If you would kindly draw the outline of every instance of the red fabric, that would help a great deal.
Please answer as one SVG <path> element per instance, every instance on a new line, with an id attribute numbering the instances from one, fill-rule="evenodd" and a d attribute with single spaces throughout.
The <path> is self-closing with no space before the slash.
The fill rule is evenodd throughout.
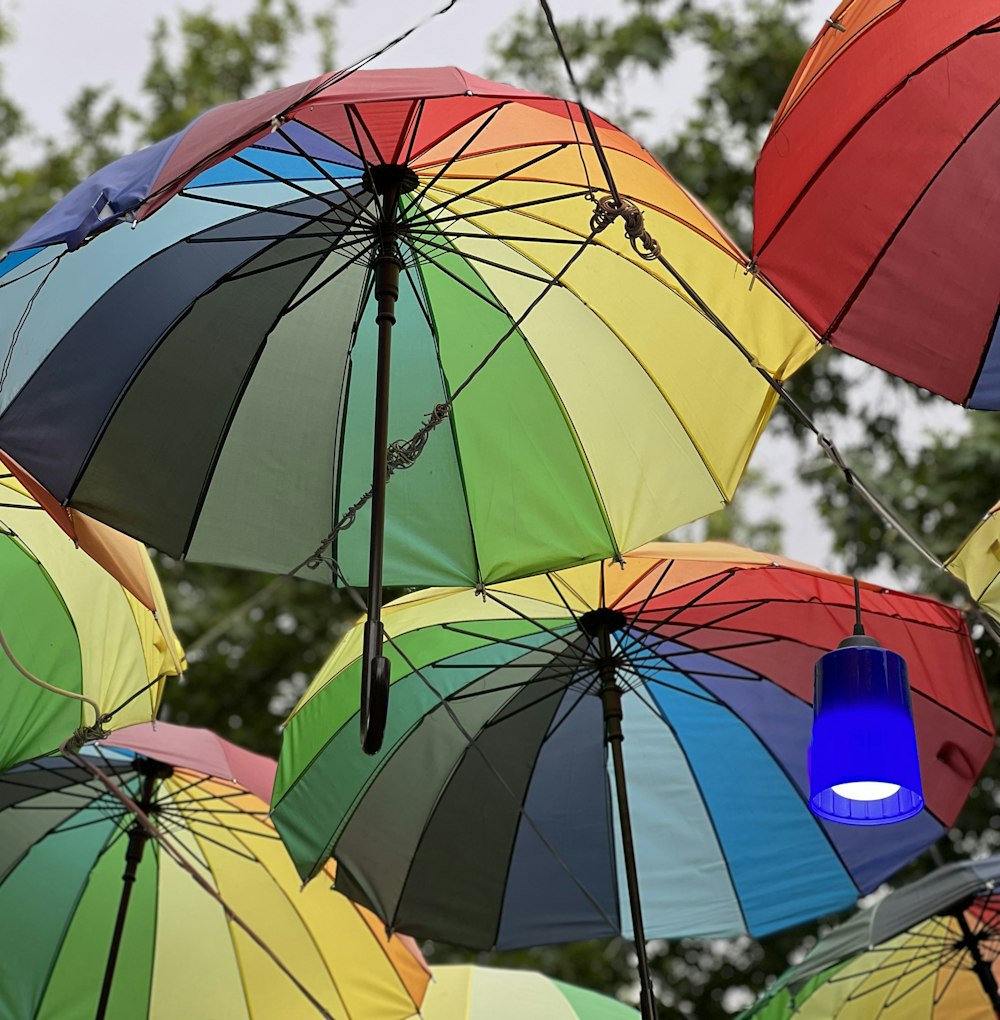
<path id="1" fill-rule="evenodd" d="M 236 784 L 269 804 L 277 765 L 272 759 L 245 750 L 223 739 L 207 729 L 193 728 L 161 722 L 131 726 L 115 732 L 107 741 L 108 746 L 125 748 L 172 766 L 204 773 Z"/>
<path id="2" fill-rule="evenodd" d="M 754 252 L 759 268 L 809 322 L 835 346 L 961 403 L 968 399 L 992 326 L 998 299 L 1000 205 L 995 172 L 1000 145 L 1000 119 L 986 116 L 1000 98 L 1000 33 L 968 34 L 1000 16 L 995 3 L 976 0 L 947 5 L 934 0 L 904 0 L 822 61 L 810 50 L 808 75 L 799 74 L 786 97 L 784 115 L 771 130 L 756 170 Z"/>
<path id="3" fill-rule="evenodd" d="M 189 126 L 168 159 L 136 217 L 143 220 L 163 205 L 193 177 L 270 133 L 274 116 L 299 120 L 353 149 L 354 135 L 345 112 L 348 105 L 360 105 L 365 108 L 364 123 L 376 125 L 373 138 L 362 135 L 362 155 L 371 162 L 390 162 L 411 125 L 412 100 L 426 98 L 484 96 L 494 105 L 497 99 L 526 99 L 545 98 L 524 90 L 483 79 L 454 67 L 358 71 L 333 84 L 321 87 L 330 74 L 255 97 L 230 103 L 208 111 Z M 386 104 L 386 110 L 372 110 L 373 104 Z"/>
<path id="4" fill-rule="evenodd" d="M 726 569 L 722 564 L 713 575 L 667 590 L 668 574 L 661 590 L 650 599 L 634 626 L 662 637 L 713 654 L 765 677 L 809 704 L 813 700 L 813 665 L 850 633 L 854 622 L 853 588 L 850 579 L 776 566 Z M 984 680 L 963 616 L 956 610 L 932 599 L 863 586 L 861 595 L 865 632 L 907 660 L 926 803 L 945 826 L 954 823 L 972 783 L 993 751 L 995 728 Z M 643 604 L 627 597 L 615 606 L 631 619 Z"/>

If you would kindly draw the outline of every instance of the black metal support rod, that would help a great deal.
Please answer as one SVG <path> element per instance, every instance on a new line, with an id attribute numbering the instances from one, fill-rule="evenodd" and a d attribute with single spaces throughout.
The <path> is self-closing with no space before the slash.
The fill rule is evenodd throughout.
<path id="1" fill-rule="evenodd" d="M 955 916 L 963 933 L 963 944 L 968 950 L 973 960 L 973 968 L 993 1008 L 995 1015 L 1000 1019 L 1000 991 L 990 963 L 983 957 L 978 939 L 970 929 L 963 910 L 957 910 Z"/>
<path id="2" fill-rule="evenodd" d="M 380 698 L 375 681 L 387 664 L 381 662 L 384 638 L 381 617 L 383 598 L 383 566 L 389 413 L 392 328 L 395 323 L 395 307 L 399 292 L 400 260 L 397 248 L 396 212 L 398 193 L 394 191 L 383 196 L 383 211 L 374 270 L 374 292 L 377 303 L 378 344 L 373 452 L 370 547 L 368 582 L 368 612 L 364 630 L 364 652 L 362 666 L 362 687 L 365 698 Z M 364 719 L 363 746 L 367 753 L 375 753 L 381 745 L 381 725 L 376 725 L 370 734 L 367 730 L 367 719 Z M 362 714 L 384 714 L 385 705 L 375 706 L 366 701 Z"/>
<path id="3" fill-rule="evenodd" d="M 130 829 L 125 857 L 126 865 L 123 877 L 123 886 L 100 994 L 95 1020 L 104 1020 L 108 1006 L 131 895 L 145 846 L 149 836 L 145 829 L 136 822 Z M 152 797 L 159 774 L 151 770 L 145 774 L 138 804 L 147 814 L 152 804 Z"/>
<path id="4" fill-rule="evenodd" d="M 622 691 L 617 683 L 609 633 L 606 627 L 602 626 L 599 633 L 601 687 L 600 691 L 604 713 L 605 737 L 611 751 L 615 780 L 626 876 L 640 981 L 640 1007 L 643 1020 L 658 1020 L 650 973 L 641 907 L 622 746 L 624 738 L 622 726 Z"/>

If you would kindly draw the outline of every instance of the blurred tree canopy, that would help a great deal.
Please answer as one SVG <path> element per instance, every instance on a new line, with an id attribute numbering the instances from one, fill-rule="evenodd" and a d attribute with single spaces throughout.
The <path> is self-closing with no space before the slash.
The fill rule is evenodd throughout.
<path id="1" fill-rule="evenodd" d="M 805 0 L 621 0 L 600 17 L 568 21 L 560 26 L 568 52 L 593 106 L 638 134 L 657 157 L 707 205 L 745 247 L 750 242 L 753 164 L 774 111 L 808 42 L 802 22 Z M 175 132 L 205 108 L 329 69 L 295 62 L 307 37 L 325 65 L 332 65 L 341 0 L 332 0 L 324 16 L 308 18 L 295 0 L 255 0 L 239 21 L 223 21 L 210 10 L 182 11 L 160 21 L 149 43 L 148 63 L 137 95 L 126 100 L 99 83 L 66 100 L 66 128 L 57 138 L 39 137 L 0 83 L 0 239 L 6 246 L 79 179 L 122 153 Z M 165 717 L 206 726 L 257 751 L 278 753 L 278 725 L 334 642 L 356 615 L 346 596 L 314 584 L 158 559 L 178 632 L 191 650 L 190 680 L 167 691 Z M 887 406 L 881 395 L 903 385 L 887 380 L 866 398 L 850 397 L 853 362 L 835 353 L 819 355 L 789 387 L 798 401 L 834 434 L 849 419 L 857 448 L 844 451 L 942 556 L 950 552 L 999 494 L 992 486 L 1000 467 L 1000 425 L 993 416 L 969 413 L 967 432 L 913 434 L 905 413 Z M 655 943 L 652 954 L 663 1019 L 719 1020 L 741 1009 L 811 936 L 805 928 L 767 940 Z M 634 995 L 633 961 L 626 945 L 604 941 L 491 956 L 496 963 L 539 968 L 550 975 L 628 998 Z M 495 76 L 565 95 L 562 68 L 538 10 L 530 6 L 494 40 Z M 650 76 L 663 91 L 675 86 L 678 60 L 694 48 L 704 59 L 705 75 L 688 117 L 668 137 L 652 138 L 654 114 L 633 98 L 633 79 Z M 956 590 L 862 509 L 859 565 L 890 567 L 905 583 L 954 599 Z M 994 759 L 942 852 L 947 856 L 1000 846 Z M 817 516 L 829 524 L 838 550 L 851 546 L 847 492 L 839 474 L 805 456 L 801 474 L 816 494 Z M 709 522 L 709 532 L 778 549 L 780 519 L 750 525 L 737 506 Z M 432 962 L 469 956 L 444 946 L 427 946 Z M 990 679 L 998 675 L 996 647 L 982 645 L 983 660 Z M 780 414 L 775 424 L 806 441 Z M 252 605 L 255 596 L 269 583 L 271 598 Z M 11 28 L 0 19 L 0 52 Z M 907 878 L 930 866 L 925 860 L 908 869 Z M 932 399 L 915 393 L 899 405 Z M 772 484 L 758 472 L 757 486 Z"/>

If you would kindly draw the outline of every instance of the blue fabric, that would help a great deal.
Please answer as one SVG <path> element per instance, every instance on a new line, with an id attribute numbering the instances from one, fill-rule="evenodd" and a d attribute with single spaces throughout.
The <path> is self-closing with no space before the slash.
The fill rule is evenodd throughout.
<path id="1" fill-rule="evenodd" d="M 807 798 L 809 789 L 807 759 L 813 707 L 771 682 L 749 682 L 710 678 L 702 681 L 708 690 L 730 707 L 765 744 L 802 796 Z M 855 827 L 816 820 L 826 833 L 862 894 L 872 891 L 943 832 L 943 827 L 926 810 L 916 817 L 897 824 L 875 827 L 859 833 Z"/>
<path id="2" fill-rule="evenodd" d="M 44 246 L 40 246 L 9 253 L 0 261 L 0 277 L 4 276 L 39 252 L 44 250 Z"/>
<path id="3" fill-rule="evenodd" d="M 51 492 L 60 500 L 67 499 L 108 415 L 163 335 L 196 299 L 236 267 L 270 245 L 269 237 L 282 235 L 303 222 L 279 213 L 268 212 L 226 223 L 203 233 L 217 243 L 177 244 L 141 264 L 111 287 L 58 342 L 59 357 L 46 359 L 5 410 L 0 428 L 0 444 L 29 471 L 46 479 Z M 295 207 L 306 215 L 320 215 L 330 207 L 317 199 L 305 199 Z M 226 236 L 244 237 L 250 218 L 253 232 L 264 240 L 225 242 Z M 59 442 L 52 441 L 52 422 L 59 420 Z"/>
<path id="4" fill-rule="evenodd" d="M 564 695 L 539 753 L 524 805 L 525 812 L 572 873 L 572 878 L 533 827 L 521 819 L 511 859 L 497 940 L 497 949 L 563 942 L 618 935 L 619 923 L 609 792 L 605 772 L 604 726 L 600 699 L 571 688 Z M 581 885 L 597 905 L 580 889 Z M 615 921 L 611 926 L 604 915 Z"/>
<path id="5" fill-rule="evenodd" d="M 1000 344 L 997 339 L 1000 334 L 1000 313 L 994 321 L 994 328 L 989 339 L 982 369 L 967 403 L 970 408 L 988 410 L 1000 410 Z"/>
<path id="6" fill-rule="evenodd" d="M 304 152 L 315 159 L 361 168 L 363 164 L 357 155 L 321 133 L 296 121 L 290 121 L 282 125 L 281 134 L 274 132 L 255 142 L 255 147 L 265 148 L 292 153 Z"/>
<path id="7" fill-rule="evenodd" d="M 119 223 L 121 214 L 133 210 L 147 197 L 163 166 L 182 136 L 182 132 L 115 161 L 102 168 L 74 188 L 46 213 L 10 248 L 12 252 L 62 241 L 73 251 L 89 236 Z"/>
<path id="8" fill-rule="evenodd" d="M 357 167 L 340 165 L 323 160 L 311 161 L 302 156 L 254 146 L 241 151 L 239 159 L 232 157 L 217 164 L 196 177 L 187 187 L 192 188 L 219 185 L 273 181 L 275 176 L 288 180 L 326 180 L 330 178 L 348 181 L 361 177 L 361 169 Z M 260 170 L 249 167 L 245 164 L 250 163 Z"/>
<path id="9" fill-rule="evenodd" d="M 704 700 L 705 688 L 692 685 L 704 698 L 696 698 L 675 689 L 689 682 L 667 664 L 643 670 L 671 686 L 655 682 L 645 685 L 650 697 L 679 738 L 714 822 L 750 933 L 760 936 L 852 905 L 858 891 L 798 789 L 759 738 L 727 707 L 713 700 Z M 739 682 L 756 688 L 761 681 L 744 680 Z"/>

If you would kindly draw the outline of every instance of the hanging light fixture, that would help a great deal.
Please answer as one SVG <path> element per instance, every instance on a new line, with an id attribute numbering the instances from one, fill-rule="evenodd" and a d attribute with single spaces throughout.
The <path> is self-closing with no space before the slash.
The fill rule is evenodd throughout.
<path id="1" fill-rule="evenodd" d="M 854 576 L 855 615 L 854 633 L 817 661 L 814 676 L 814 717 L 809 755 L 810 807 L 814 814 L 831 821 L 857 825 L 879 825 L 901 821 L 919 813 L 924 805 L 906 662 L 899 654 L 881 647 L 875 639 L 865 634 L 861 618 L 860 588 Z"/>

